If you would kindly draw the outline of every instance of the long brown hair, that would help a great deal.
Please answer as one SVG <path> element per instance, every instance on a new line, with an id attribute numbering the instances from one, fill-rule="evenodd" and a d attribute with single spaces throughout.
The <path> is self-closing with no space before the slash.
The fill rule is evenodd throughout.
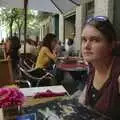
<path id="1" fill-rule="evenodd" d="M 94 16 L 90 17 L 85 21 L 85 22 L 83 26 L 83 30 L 85 26 L 88 25 L 95 27 L 97 30 L 101 32 L 108 42 L 109 44 L 110 42 L 110 44 L 114 42 L 114 48 L 112 50 L 112 55 L 115 56 L 119 55 L 120 56 L 119 50 L 120 52 L 120 46 L 118 46 L 117 41 L 116 32 L 114 27 L 110 21 L 109 21 L 108 17 L 104 16 L 97 16 L 93 17 Z"/>
<path id="2" fill-rule="evenodd" d="M 55 41 L 57 42 L 56 37 L 56 35 L 52 33 L 49 33 L 44 37 L 43 42 L 43 46 L 45 46 L 49 48 L 52 53 L 52 49 L 53 49 L 51 45 L 52 42 Z"/>
<path id="3" fill-rule="evenodd" d="M 117 41 L 116 34 L 116 32 L 112 24 L 109 20 L 108 17 L 104 16 L 96 16 L 94 17 L 92 16 L 90 17 L 86 20 L 84 25 L 83 28 L 87 25 L 90 25 L 94 27 L 103 34 L 106 39 L 109 43 L 112 43 L 113 41 Z"/>

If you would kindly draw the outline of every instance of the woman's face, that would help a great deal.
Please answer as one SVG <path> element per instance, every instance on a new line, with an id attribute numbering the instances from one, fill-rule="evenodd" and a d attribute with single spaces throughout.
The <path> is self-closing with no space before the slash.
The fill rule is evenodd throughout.
<path id="1" fill-rule="evenodd" d="M 98 61 L 97 62 L 102 60 L 106 58 L 106 57 L 110 57 L 112 53 L 112 45 L 109 43 L 108 42 L 103 35 L 103 34 L 94 27 L 89 25 L 86 25 L 83 30 L 82 33 L 82 54 L 84 58 L 87 62 L 94 62 Z"/>
<path id="2" fill-rule="evenodd" d="M 56 40 L 54 40 L 51 42 L 51 46 L 53 50 L 54 49 L 57 43 Z"/>
<path id="3" fill-rule="evenodd" d="M 7 40 L 6 43 L 6 50 L 7 52 L 10 51 L 11 47 L 11 43 L 12 45 L 11 40 Z"/>

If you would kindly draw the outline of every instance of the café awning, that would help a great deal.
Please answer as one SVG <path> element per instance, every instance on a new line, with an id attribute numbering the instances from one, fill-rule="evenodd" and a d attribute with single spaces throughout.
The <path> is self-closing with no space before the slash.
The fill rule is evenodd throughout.
<path id="1" fill-rule="evenodd" d="M 79 5 L 80 4 L 80 0 L 28 0 L 28 9 L 39 10 L 43 12 L 59 13 L 65 13 L 71 10 L 77 6 L 75 5 Z M 0 0 L 0 5 L 1 7 L 14 8 L 24 8 L 24 0 Z"/>

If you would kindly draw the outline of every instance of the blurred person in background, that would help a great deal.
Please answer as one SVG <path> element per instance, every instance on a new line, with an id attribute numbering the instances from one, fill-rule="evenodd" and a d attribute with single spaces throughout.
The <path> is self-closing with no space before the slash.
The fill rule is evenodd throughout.
<path id="1" fill-rule="evenodd" d="M 65 49 L 63 45 L 62 46 L 61 41 L 58 41 L 54 50 L 56 51 L 57 57 L 63 57 L 64 55 Z"/>
<path id="2" fill-rule="evenodd" d="M 6 55 L 7 59 L 11 59 L 12 66 L 13 76 L 14 80 L 18 79 L 18 71 L 19 57 L 19 50 L 21 46 L 20 41 L 17 36 L 15 36 L 7 38 L 5 45 L 6 53 Z"/>
<path id="3" fill-rule="evenodd" d="M 39 52 L 39 55 L 38 55 L 36 63 L 35 68 L 42 68 L 43 69 L 44 68 L 48 70 L 52 70 L 52 66 L 56 60 L 56 55 L 57 57 L 56 52 L 54 49 L 56 46 L 57 42 L 55 34 L 49 33 L 44 37 L 42 44 L 42 46 Z"/>
<path id="4" fill-rule="evenodd" d="M 67 44 L 68 44 L 68 48 L 67 53 L 68 51 L 68 56 L 74 56 L 75 50 L 74 44 L 74 40 L 70 38 L 69 37 Z"/>

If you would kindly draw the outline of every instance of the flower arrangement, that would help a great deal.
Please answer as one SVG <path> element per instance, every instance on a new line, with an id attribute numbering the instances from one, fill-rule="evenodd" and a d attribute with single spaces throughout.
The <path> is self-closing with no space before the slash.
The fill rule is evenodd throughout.
<path id="1" fill-rule="evenodd" d="M 21 106 L 23 104 L 24 100 L 24 95 L 18 88 L 14 87 L 13 88 L 11 87 L 2 87 L 4 88 L 0 88 L 0 108 L 6 108 L 11 106 L 15 106 L 13 105 L 17 106 Z"/>

